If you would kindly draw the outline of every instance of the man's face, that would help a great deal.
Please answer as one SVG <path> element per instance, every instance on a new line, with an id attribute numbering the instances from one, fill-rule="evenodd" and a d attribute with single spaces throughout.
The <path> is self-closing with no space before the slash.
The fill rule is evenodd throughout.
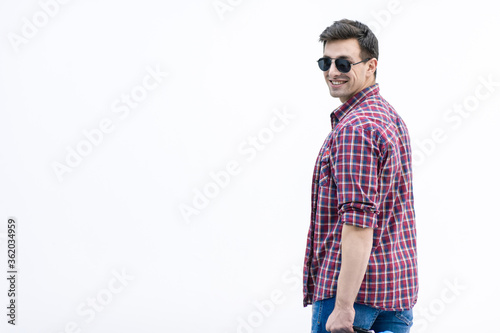
<path id="1" fill-rule="evenodd" d="M 332 97 L 339 98 L 342 103 L 346 102 L 350 98 L 359 92 L 375 83 L 374 73 L 377 65 L 377 60 L 374 58 L 366 62 L 351 66 L 351 70 L 347 73 L 339 72 L 333 60 L 329 70 L 324 72 L 324 76 Z M 361 51 L 358 41 L 355 39 L 346 39 L 327 42 L 324 49 L 324 56 L 334 59 L 340 58 L 347 59 L 351 64 L 359 62 L 362 60 L 360 55 Z"/>

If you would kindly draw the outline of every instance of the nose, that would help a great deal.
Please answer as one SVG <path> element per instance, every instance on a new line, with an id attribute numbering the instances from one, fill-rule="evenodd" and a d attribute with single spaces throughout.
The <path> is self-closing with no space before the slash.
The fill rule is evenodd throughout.
<path id="1" fill-rule="evenodd" d="M 337 68 L 334 62 L 333 61 L 328 71 L 326 72 L 328 77 L 331 79 L 342 74 Z"/>

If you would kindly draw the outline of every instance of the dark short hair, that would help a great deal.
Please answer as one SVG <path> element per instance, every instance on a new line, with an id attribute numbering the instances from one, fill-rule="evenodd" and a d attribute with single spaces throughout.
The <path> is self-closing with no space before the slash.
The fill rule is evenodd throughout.
<path id="1" fill-rule="evenodd" d="M 323 48 L 325 47 L 327 42 L 332 41 L 349 39 L 353 38 L 357 39 L 361 50 L 360 59 L 375 58 L 378 60 L 379 53 L 378 46 L 378 40 L 368 26 L 360 22 L 346 19 L 341 19 L 343 20 L 336 21 L 322 32 L 318 41 L 323 42 Z"/>

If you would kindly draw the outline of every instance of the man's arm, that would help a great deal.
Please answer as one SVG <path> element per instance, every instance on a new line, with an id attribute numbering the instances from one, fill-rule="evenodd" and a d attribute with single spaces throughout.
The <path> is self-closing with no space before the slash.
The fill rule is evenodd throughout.
<path id="1" fill-rule="evenodd" d="M 342 232 L 342 256 L 341 267 L 338 279 L 336 298 L 336 302 L 334 310 L 328 319 L 326 326 L 327 331 L 337 333 L 349 332 L 350 333 L 354 332 L 352 328 L 355 314 L 353 306 L 365 274 L 372 248 L 373 240 L 373 228 L 361 228 L 344 224 Z"/>

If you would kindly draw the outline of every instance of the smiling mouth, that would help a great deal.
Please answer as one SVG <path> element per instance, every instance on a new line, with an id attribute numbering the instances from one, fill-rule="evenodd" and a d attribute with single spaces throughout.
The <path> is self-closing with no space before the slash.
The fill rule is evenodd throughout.
<path id="1" fill-rule="evenodd" d="M 340 86 L 348 82 L 346 81 L 330 80 L 329 81 L 331 86 L 335 87 Z"/>

